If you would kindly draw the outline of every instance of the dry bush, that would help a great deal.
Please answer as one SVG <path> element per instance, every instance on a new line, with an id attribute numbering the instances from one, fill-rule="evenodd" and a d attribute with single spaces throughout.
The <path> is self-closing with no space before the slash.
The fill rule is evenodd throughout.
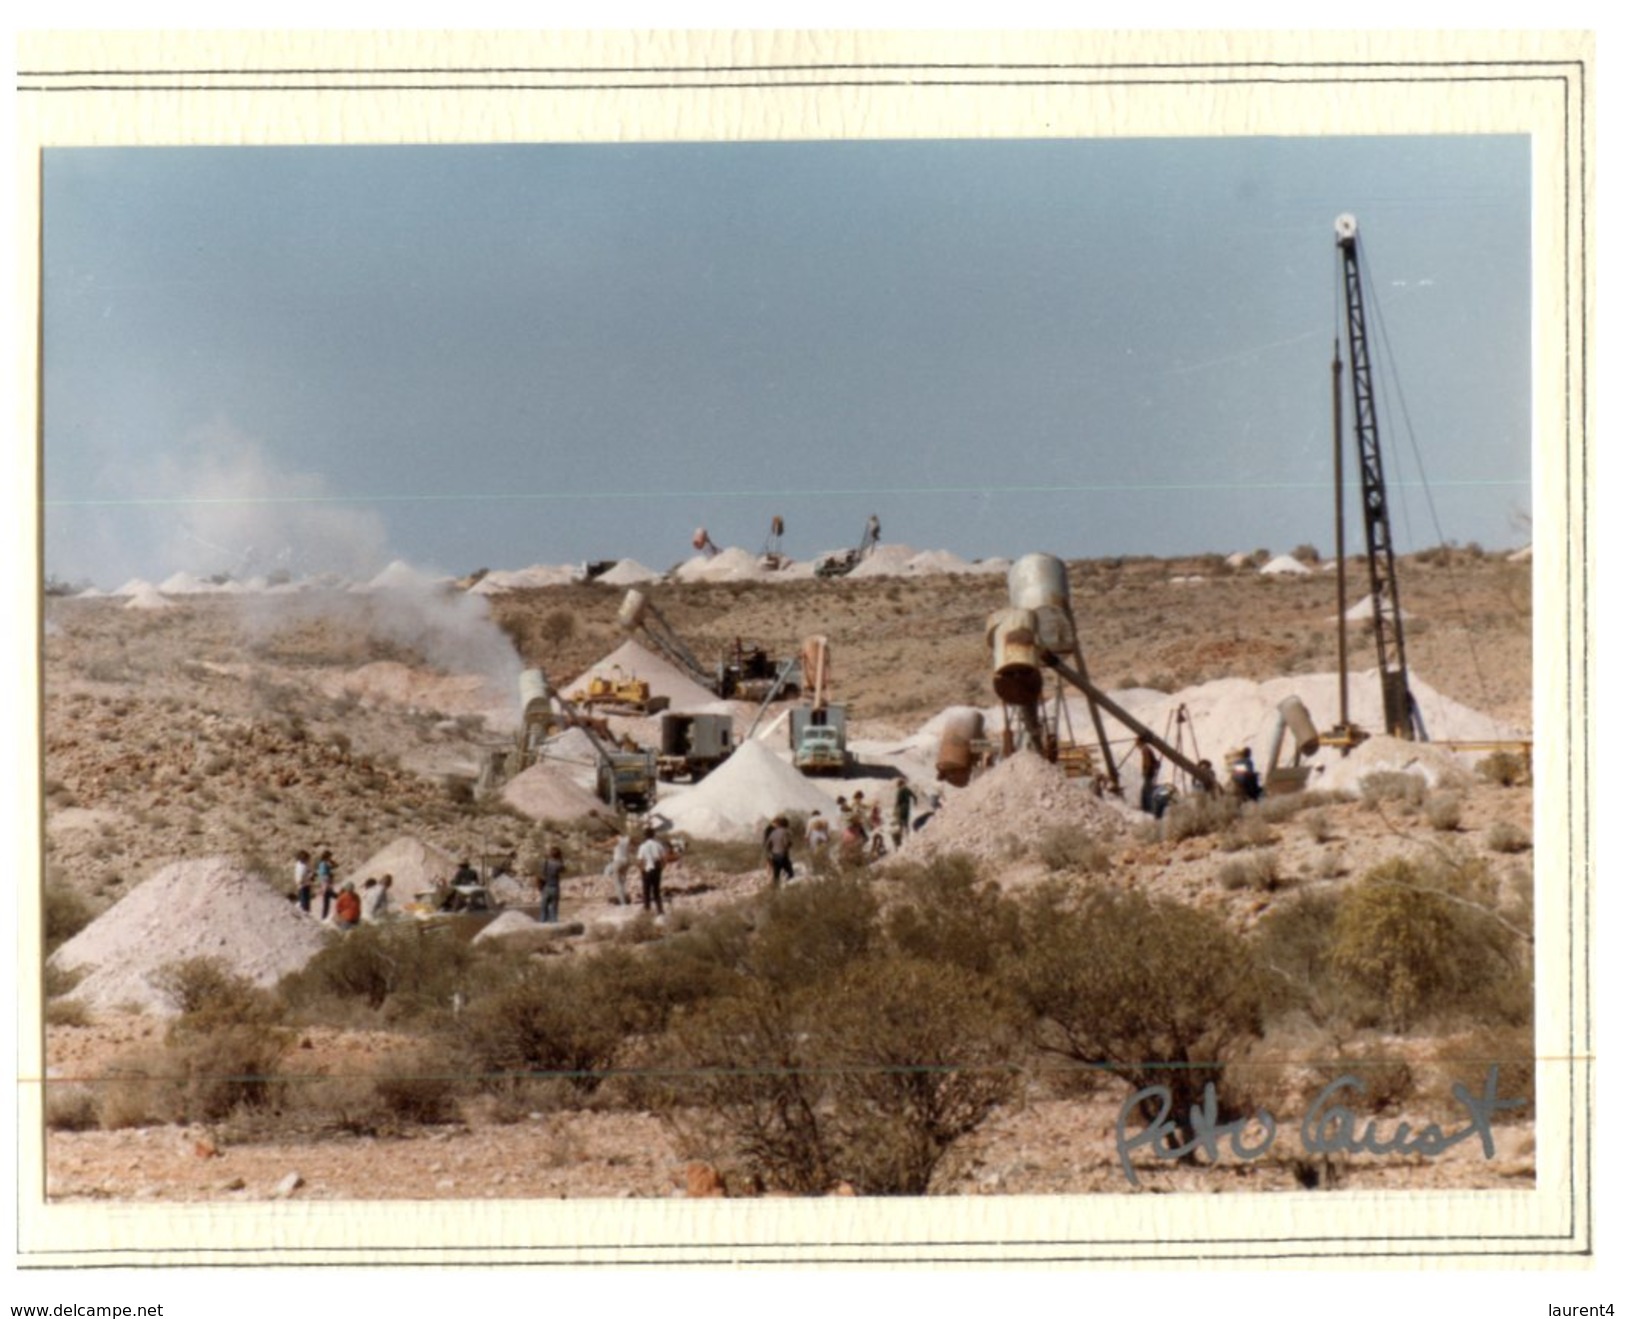
<path id="1" fill-rule="evenodd" d="M 1111 869 L 1111 856 L 1106 847 L 1088 830 L 1079 824 L 1052 824 L 1040 834 L 1033 850 L 1048 870 L 1052 872 L 1068 870 L 1092 874 L 1104 874 Z"/>
<path id="2" fill-rule="evenodd" d="M 798 885 L 772 892 L 761 906 L 761 916 L 749 952 L 749 972 L 775 988 L 788 991 L 832 976 L 870 951 L 879 938 L 879 905 L 871 886 L 855 878 L 837 878 L 814 885 Z"/>
<path id="3" fill-rule="evenodd" d="M 75 1132 L 96 1129 L 100 1124 L 96 1095 L 90 1087 L 82 1084 L 60 1084 L 47 1082 L 45 1093 L 45 1125 L 47 1130 Z"/>
<path id="4" fill-rule="evenodd" d="M 76 892 L 59 883 L 47 882 L 42 889 L 42 931 L 45 955 L 49 954 L 88 925 L 93 918 L 93 913 L 87 902 Z"/>
<path id="5" fill-rule="evenodd" d="M 466 989 L 474 954 L 463 931 L 447 928 L 427 929 L 412 921 L 360 926 L 328 944 L 304 968 L 282 979 L 277 993 L 302 1020 L 348 1023 L 359 1006 L 376 1013 L 388 1004 L 391 1019 L 406 1019 L 448 1009 L 457 993 Z"/>
<path id="6" fill-rule="evenodd" d="M 766 847 L 761 840 L 717 839 L 690 839 L 684 849 L 684 866 L 726 875 L 742 874 L 767 869 Z"/>
<path id="7" fill-rule="evenodd" d="M 1240 814 L 1240 806 L 1236 799 L 1225 794 L 1207 793 L 1195 793 L 1176 800 L 1170 807 L 1162 822 L 1162 835 L 1167 841 L 1172 842 L 1221 832 L 1236 821 Z"/>
<path id="8" fill-rule="evenodd" d="M 924 1194 L 951 1148 L 1013 1094 L 1017 1077 L 1008 1062 L 1018 1034 L 1012 1002 L 987 978 L 909 958 L 885 957 L 854 962 L 821 983 L 787 992 L 759 982 L 680 1017 L 667 1044 L 668 1071 L 658 1095 L 659 1112 L 685 1148 L 728 1167 L 762 1188 L 818 1195 L 842 1180 L 864 1194 Z"/>
<path id="9" fill-rule="evenodd" d="M 1267 850 L 1223 864 L 1218 873 L 1218 881 L 1223 888 L 1231 891 L 1248 888 L 1263 892 L 1272 892 L 1279 888 L 1282 882 L 1277 855 L 1273 850 Z"/>
<path id="10" fill-rule="evenodd" d="M 574 612 L 563 608 L 551 610 L 541 621 L 539 631 L 541 638 L 553 647 L 560 646 L 574 638 L 578 629 L 578 621 Z"/>
<path id="11" fill-rule="evenodd" d="M 1430 827 L 1439 832 L 1453 832 L 1460 829 L 1462 814 L 1462 801 L 1457 793 L 1446 792 L 1429 798 L 1425 810 L 1425 815 Z"/>
<path id="12" fill-rule="evenodd" d="M 569 1083 L 582 1096 L 598 1087 L 624 1040 L 637 1027 L 637 1004 L 630 995 L 606 993 L 607 976 L 586 965 L 553 960 L 528 966 L 518 978 L 476 999 L 456 1020 L 454 1039 L 472 1082 L 482 1089 L 499 1091 L 521 1081 L 552 1077 Z"/>
<path id="13" fill-rule="evenodd" d="M 177 1022 L 182 1034 L 198 1032 L 218 1023 L 271 1022 L 279 1018 L 279 1007 L 272 996 L 247 979 L 232 972 L 222 958 L 198 957 L 166 964 L 151 976 L 151 984 L 182 1013 Z"/>
<path id="14" fill-rule="evenodd" d="M 1221 1082 L 1226 1052 L 1261 1029 L 1263 988 L 1248 946 L 1216 916 L 1166 899 L 1150 899 L 1139 893 L 1100 889 L 1075 900 L 1051 887 L 1036 891 L 1023 902 L 1024 953 L 1004 974 L 1037 1023 L 1033 1039 L 1040 1050 L 1110 1070 L 1132 1088 L 1166 1087 L 1172 1099 L 1172 1117 L 1187 1143 L 1192 1135 L 1188 1118 L 1208 1082 Z M 1141 1104 L 1148 1119 L 1154 1116 L 1155 1102 Z"/>
<path id="15" fill-rule="evenodd" d="M 394 1058 L 380 1066 L 373 1078 L 373 1088 L 384 1111 L 394 1120 L 415 1125 L 451 1123 L 460 1120 L 458 1098 L 466 1083 L 456 1061 L 449 1049 L 424 1047 L 404 1057 Z"/>
<path id="16" fill-rule="evenodd" d="M 1323 809 L 1315 809 L 1306 813 L 1303 822 L 1306 833 L 1316 844 L 1325 844 L 1335 836 L 1329 816 Z"/>
<path id="17" fill-rule="evenodd" d="M 895 870 L 901 892 L 884 914 L 886 940 L 900 955 L 990 975 L 1002 961 L 1019 954 L 1021 929 L 1019 905 L 992 880 L 983 878 L 974 859 L 964 854 L 948 854 L 925 864 Z"/>
<path id="18" fill-rule="evenodd" d="M 1360 783 L 1362 803 L 1373 810 L 1391 802 L 1409 810 L 1419 809 L 1427 797 L 1427 784 L 1421 777 L 1398 771 L 1379 771 L 1365 776 Z"/>
<path id="19" fill-rule="evenodd" d="M 1374 1018 L 1393 1030 L 1408 1030 L 1423 1013 L 1490 1013 L 1499 1020 L 1516 1013 L 1529 983 L 1528 961 L 1515 936 L 1498 921 L 1485 901 L 1483 871 L 1396 858 L 1371 869 L 1347 896 L 1338 912 L 1329 959 L 1330 971 L 1370 1000 Z"/>
<path id="20" fill-rule="evenodd" d="M 1328 1086 L 1350 1076 L 1357 1084 L 1343 1086 L 1336 1091 L 1334 1102 L 1354 1112 L 1372 1114 L 1392 1113 L 1414 1098 L 1417 1092 L 1417 1080 L 1414 1069 L 1406 1059 L 1374 1049 L 1345 1050 L 1316 1064 L 1313 1079 L 1302 1098 L 1311 1101 Z"/>
<path id="21" fill-rule="evenodd" d="M 1260 811 L 1244 809 L 1234 823 L 1222 833 L 1218 841 L 1219 850 L 1226 852 L 1234 852 L 1252 848 L 1268 847 L 1278 841 L 1278 837 L 1270 827 L 1268 821 Z"/>
<path id="22" fill-rule="evenodd" d="M 1433 1057 L 1438 1075 L 1430 1093 L 1437 1103 L 1453 1102 L 1452 1087 L 1459 1082 L 1473 1093 L 1483 1095 L 1491 1066 L 1497 1070 L 1497 1095 L 1504 1100 L 1525 1099 L 1525 1105 L 1496 1116 L 1503 1121 L 1520 1121 L 1535 1116 L 1538 1077 L 1532 1024 L 1490 1025 L 1477 1028 L 1468 1035 L 1440 1045 Z"/>
<path id="23" fill-rule="evenodd" d="M 1490 851 L 1506 854 L 1515 854 L 1529 850 L 1532 846 L 1530 835 L 1522 827 L 1507 821 L 1497 821 L 1489 830 L 1485 839 L 1485 845 Z"/>
<path id="24" fill-rule="evenodd" d="M 1528 781 L 1528 768 L 1524 757 L 1499 749 L 1480 760 L 1476 768 L 1478 775 L 1487 782 L 1505 787 L 1510 787 Z"/>
<path id="25" fill-rule="evenodd" d="M 86 1005 L 79 1001 L 68 999 L 55 999 L 46 1001 L 44 1009 L 44 1021 L 47 1026 L 56 1027 L 84 1027 L 91 1023 L 91 1015 Z"/>

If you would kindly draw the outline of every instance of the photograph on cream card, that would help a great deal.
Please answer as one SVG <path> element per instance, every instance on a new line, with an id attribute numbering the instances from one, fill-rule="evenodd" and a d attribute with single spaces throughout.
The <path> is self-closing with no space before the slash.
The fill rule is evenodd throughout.
<path id="1" fill-rule="evenodd" d="M 266 1216 L 384 1201 L 376 1245 L 408 1253 L 433 1202 L 476 1203 L 441 1250 L 542 1249 L 488 1210 L 511 1205 L 585 1258 L 674 1259 L 689 1243 L 816 1261 L 802 1222 L 852 1200 L 831 1247 L 887 1258 L 996 1257 L 970 1206 L 998 1196 L 1045 1258 L 1114 1257 L 1215 1239 L 1177 1217 L 1192 1196 L 1223 1193 L 1245 1207 L 1222 1245 L 1328 1239 L 1351 1192 L 1393 1203 L 1381 1232 L 1340 1231 L 1340 1254 L 1384 1234 L 1438 1255 L 1586 1231 L 1586 1003 L 1588 731 L 1573 692 L 1586 670 L 1585 442 L 1574 366 L 1584 331 L 1583 219 L 1565 205 L 1567 84 L 1507 56 L 1488 89 L 1423 58 L 1397 90 L 1379 58 L 1258 77 L 1258 66 L 1167 64 L 1168 87 L 1130 60 L 1036 57 L 879 38 L 848 61 L 644 62 L 629 74 L 535 35 L 525 71 L 493 76 L 472 47 L 436 71 L 437 130 L 379 133 L 366 107 L 420 108 L 414 80 L 345 50 L 321 74 L 185 72 L 179 95 L 238 117 L 77 132 L 69 111 L 165 95 L 142 60 L 114 92 L 43 47 L 37 116 L 39 883 L 20 941 L 39 970 L 39 1065 L 30 1095 L 42 1250 L 72 1254 L 50 1228 L 126 1205 L 177 1209 L 141 1248 L 196 1250 L 194 1209 Z M 665 1236 L 578 1225 L 558 1204 L 609 1200 Z M 316 139 L 271 127 L 316 102 L 338 116 Z M 1417 1192 L 1459 1196 L 1463 1215 L 1441 1233 Z M 879 1229 L 906 1202 L 920 1239 L 888 1248 Z M 945 99 L 950 87 L 989 107 L 980 126 Z M 702 94 L 730 112 L 692 120 Z"/>

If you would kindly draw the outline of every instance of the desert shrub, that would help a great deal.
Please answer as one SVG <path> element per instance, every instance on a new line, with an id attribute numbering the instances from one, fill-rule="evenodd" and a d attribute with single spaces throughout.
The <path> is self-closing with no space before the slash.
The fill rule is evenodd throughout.
<path id="1" fill-rule="evenodd" d="M 1092 874 L 1102 874 L 1109 870 L 1111 865 L 1110 853 L 1092 833 L 1079 824 L 1051 824 L 1040 835 L 1033 849 L 1048 871 L 1076 870 Z"/>
<path id="2" fill-rule="evenodd" d="M 279 996 L 304 1019 L 333 1020 L 361 1005 L 375 1013 L 388 1002 L 393 1017 L 407 1018 L 447 1007 L 456 993 L 464 990 L 474 954 L 463 932 L 447 928 L 425 928 L 410 922 L 363 925 L 330 942 L 302 969 L 284 978 L 278 985 Z"/>
<path id="3" fill-rule="evenodd" d="M 458 1018 L 456 1040 L 471 1079 L 482 1089 L 499 1090 L 519 1081 L 551 1076 L 567 1082 L 582 1096 L 594 1091 L 633 1025 L 626 998 L 596 993 L 603 988 L 584 966 L 552 960 L 532 965 L 520 978 L 475 1000 Z"/>
<path id="4" fill-rule="evenodd" d="M 242 1109 L 262 1109 L 275 1106 L 281 1097 L 280 1063 L 290 1043 L 288 1032 L 260 1021 L 233 1025 L 216 1024 L 201 1033 L 186 1029 L 177 1034 L 172 1026 L 166 1057 L 168 1073 L 162 1080 L 174 1121 L 216 1121 Z"/>
<path id="5" fill-rule="evenodd" d="M 949 854 L 924 865 L 898 871 L 900 893 L 884 914 L 885 935 L 891 947 L 904 956 L 984 974 L 992 973 L 1002 959 L 1016 954 L 1020 941 L 1020 908 L 994 881 L 983 878 L 974 859 L 963 854 Z"/>
<path id="6" fill-rule="evenodd" d="M 766 849 L 760 839 L 696 839 L 688 840 L 684 854 L 685 867 L 732 875 L 767 869 Z"/>
<path id="7" fill-rule="evenodd" d="M 551 611 L 543 618 L 540 627 L 540 635 L 551 646 L 560 646 L 572 639 L 577 634 L 577 618 L 573 611 L 567 609 L 559 608 Z"/>
<path id="8" fill-rule="evenodd" d="M 279 1068 L 291 1038 L 278 1024 L 284 1007 L 278 999 L 243 977 L 233 974 L 219 958 L 194 958 L 168 964 L 152 976 L 154 985 L 182 1010 L 166 1031 L 160 1102 L 175 1121 L 219 1120 L 240 1109 L 261 1109 L 273 1106 L 280 1096 Z"/>
<path id="9" fill-rule="evenodd" d="M 233 973 L 221 958 L 198 957 L 166 964 L 150 977 L 152 985 L 177 1008 L 181 1015 L 176 1023 L 182 1034 L 199 1032 L 218 1024 L 228 1025 L 245 1022 L 273 1022 L 279 1017 L 279 1006 L 273 997 L 246 978 Z"/>
<path id="10" fill-rule="evenodd" d="M 1462 814 L 1462 803 L 1459 794 L 1447 792 L 1431 797 L 1426 804 L 1425 815 L 1430 827 L 1439 832 L 1453 832 L 1460 829 Z"/>
<path id="11" fill-rule="evenodd" d="M 1513 854 L 1529 850 L 1532 845 L 1530 835 L 1519 826 L 1507 821 L 1498 821 L 1489 828 L 1484 845 L 1490 850 L 1498 853 Z"/>
<path id="12" fill-rule="evenodd" d="M 749 971 L 779 990 L 798 988 L 832 976 L 869 951 L 879 935 L 879 905 L 870 886 L 855 878 L 836 878 L 813 885 L 798 885 L 774 891 L 765 900 L 749 953 Z"/>
<path id="13" fill-rule="evenodd" d="M 1209 1081 L 1220 1082 L 1227 1049 L 1261 1029 L 1262 988 L 1248 946 L 1216 916 L 1166 899 L 1150 899 L 1139 893 L 1100 889 L 1074 900 L 1050 887 L 1031 894 L 1023 903 L 1024 955 L 1005 972 L 1008 982 L 1035 1019 L 1034 1042 L 1040 1050 L 1111 1071 L 1133 1089 L 1166 1086 L 1172 1100 L 1172 1116 L 1187 1142 L 1190 1138 L 1189 1115 Z M 1140 1105 L 1148 1121 L 1155 1116 L 1157 1104 L 1149 1099 Z"/>
<path id="14" fill-rule="evenodd" d="M 816 1195 L 843 1181 L 865 1194 L 924 1194 L 949 1150 L 1013 1093 L 1017 1079 L 1008 1062 L 1017 1037 L 1013 1003 L 987 978 L 909 958 L 887 957 L 856 961 L 822 985 L 785 992 L 759 982 L 678 1019 L 667 1045 L 670 1064 L 657 1108 L 686 1149 L 740 1170 L 746 1179 L 764 1188 Z"/>
<path id="15" fill-rule="evenodd" d="M 1324 844 L 1334 837 L 1330 819 L 1324 809 L 1315 809 L 1306 813 L 1303 822 L 1305 831 L 1312 840 L 1318 844 Z"/>
<path id="16" fill-rule="evenodd" d="M 1391 802 L 1410 809 L 1419 808 L 1427 795 L 1427 786 L 1423 778 L 1400 771 L 1380 771 L 1366 775 L 1360 782 L 1361 799 L 1368 808 L 1375 808 Z"/>
<path id="17" fill-rule="evenodd" d="M 375 1074 L 373 1087 L 382 1108 L 394 1119 L 413 1124 L 440 1124 L 457 1121 L 459 1117 L 458 1097 L 464 1082 L 455 1060 L 446 1049 L 421 1049 L 413 1053 L 384 1063 Z"/>
<path id="18" fill-rule="evenodd" d="M 1306 811 L 1316 811 L 1350 798 L 1341 793 L 1318 789 L 1307 790 L 1266 796 L 1255 807 L 1256 812 L 1271 824 L 1281 824 Z"/>
<path id="19" fill-rule="evenodd" d="M 1505 787 L 1515 786 L 1527 779 L 1527 765 L 1524 758 L 1503 750 L 1497 750 L 1480 760 L 1476 768 L 1477 774 L 1487 782 Z"/>
<path id="20" fill-rule="evenodd" d="M 1275 1022 L 1297 1011 L 1305 1011 L 1312 1020 L 1323 1023 L 1341 1014 L 1341 987 L 1324 973 L 1332 945 L 1341 896 L 1332 891 L 1315 890 L 1300 893 L 1272 909 L 1260 922 L 1252 938 L 1254 954 L 1267 986 L 1263 1000 L 1267 1018 Z"/>
<path id="21" fill-rule="evenodd" d="M 42 931 L 47 955 L 88 925 L 93 918 L 91 907 L 78 893 L 58 883 L 47 882 L 42 890 Z"/>
<path id="22" fill-rule="evenodd" d="M 1218 841 L 1219 850 L 1233 852 L 1247 849 L 1268 847 L 1278 840 L 1263 814 L 1256 810 L 1243 810 L 1237 818 L 1221 835 Z"/>
<path id="23" fill-rule="evenodd" d="M 1240 811 L 1239 803 L 1229 795 L 1214 793 L 1194 793 L 1176 800 L 1171 806 L 1163 822 L 1163 836 L 1170 842 L 1221 832 L 1238 818 Z"/>
<path id="24" fill-rule="evenodd" d="M 1506 1100 L 1525 1099 L 1526 1105 L 1496 1115 L 1500 1121 L 1520 1121 L 1535 1116 L 1538 1078 L 1532 1025 L 1526 1022 L 1520 1025 L 1489 1025 L 1479 1027 L 1464 1037 L 1441 1044 L 1434 1054 L 1438 1074 L 1433 1096 L 1437 1102 L 1450 1102 L 1453 1084 L 1460 1082 L 1475 1094 L 1483 1095 L 1491 1066 L 1497 1068 L 1497 1096 Z"/>
<path id="25" fill-rule="evenodd" d="M 1416 1096 L 1417 1080 L 1414 1069 L 1406 1059 L 1374 1049 L 1339 1050 L 1335 1056 L 1321 1061 L 1314 1067 L 1312 1079 L 1303 1097 L 1310 1101 L 1326 1087 L 1346 1077 L 1353 1077 L 1358 1084 L 1339 1088 L 1332 1102 L 1355 1112 L 1374 1114 L 1393 1112 Z"/>
<path id="26" fill-rule="evenodd" d="M 1265 892 L 1274 892 L 1282 882 L 1277 856 L 1272 849 L 1226 863 L 1218 871 L 1218 880 L 1222 887 L 1232 891 L 1247 888 Z"/>
<path id="27" fill-rule="evenodd" d="M 45 1125 L 48 1130 L 76 1132 L 94 1129 L 101 1124 L 96 1097 L 90 1087 L 80 1084 L 57 1084 L 48 1082 L 45 1091 Z"/>
<path id="28" fill-rule="evenodd" d="M 1292 552 L 1292 557 L 1303 563 L 1310 565 L 1319 564 L 1321 556 L 1316 546 L 1306 543 L 1296 546 Z"/>
<path id="29" fill-rule="evenodd" d="M 1424 1009 L 1439 1012 L 1491 1008 L 1499 1014 L 1508 1010 L 1506 995 L 1515 1001 L 1528 977 L 1513 934 L 1496 921 L 1483 902 L 1483 872 L 1396 859 L 1372 868 L 1346 897 L 1338 913 L 1330 955 L 1330 970 L 1372 1000 L 1376 1018 L 1394 1030 L 1408 1030 Z"/>
<path id="30" fill-rule="evenodd" d="M 84 1003 L 70 999 L 47 1000 L 44 1009 L 44 1021 L 47 1026 L 62 1027 L 82 1027 L 89 1024 L 92 1016 Z"/>

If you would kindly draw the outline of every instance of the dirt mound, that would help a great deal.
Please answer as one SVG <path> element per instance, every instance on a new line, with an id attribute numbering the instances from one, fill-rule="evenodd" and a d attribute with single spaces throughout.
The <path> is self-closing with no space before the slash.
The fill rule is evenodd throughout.
<path id="1" fill-rule="evenodd" d="M 166 598 L 157 588 L 143 582 L 135 591 L 129 593 L 130 597 L 123 608 L 130 609 L 159 610 L 173 608 L 174 602 Z"/>
<path id="2" fill-rule="evenodd" d="M 634 559 L 622 559 L 614 567 L 600 576 L 597 580 L 607 585 L 632 585 L 662 579 L 662 574 L 647 567 Z"/>
<path id="3" fill-rule="evenodd" d="M 1125 807 L 1098 797 L 1081 781 L 1068 778 L 1062 770 L 1034 753 L 1022 752 L 1005 760 L 947 799 L 925 828 L 911 838 L 904 854 L 916 860 L 958 851 L 989 860 L 1009 854 L 1011 838 L 1023 842 L 1034 840 L 1052 826 L 1077 825 L 1100 837 L 1109 838 L 1121 832 L 1125 819 Z"/>
<path id="4" fill-rule="evenodd" d="M 743 743 L 726 761 L 691 790 L 661 808 L 677 829 L 704 838 L 750 837 L 758 831 L 764 821 L 780 813 L 830 809 L 831 797 L 761 743 L 752 739 Z"/>
<path id="5" fill-rule="evenodd" d="M 1273 558 L 1258 570 L 1262 575 L 1300 575 L 1310 573 L 1311 569 L 1295 558 L 1289 555 L 1280 555 Z"/>
<path id="6" fill-rule="evenodd" d="M 369 704 L 387 703 L 449 715 L 480 715 L 498 727 L 511 719 L 510 697 L 495 690 L 491 682 L 480 674 L 449 674 L 430 669 L 413 667 L 396 661 L 377 661 L 346 671 L 324 675 L 319 681 L 320 689 L 332 698 L 351 694 Z"/>
<path id="7" fill-rule="evenodd" d="M 502 914 L 481 929 L 474 937 L 472 942 L 479 943 L 497 940 L 518 935 L 528 935 L 537 930 L 538 922 L 535 917 L 520 911 L 509 911 Z"/>
<path id="8" fill-rule="evenodd" d="M 178 1010 L 152 983 L 151 977 L 168 963 L 205 956 L 222 960 L 230 971 L 268 988 L 283 976 L 304 966 L 326 943 L 322 928 L 266 883 L 223 856 L 172 863 L 155 873 L 55 952 L 50 962 L 63 969 L 92 968 L 69 996 L 101 1011 L 132 1003 L 158 1014 L 171 1015 Z"/>
<path id="9" fill-rule="evenodd" d="M 602 804 L 594 794 L 579 784 L 563 767 L 544 760 L 536 763 L 511 780 L 502 791 L 503 800 L 532 820 L 572 820 L 602 808 Z"/>
<path id="10" fill-rule="evenodd" d="M 449 879 L 457 867 L 458 859 L 443 849 L 427 844 L 412 836 L 405 835 L 388 844 L 350 872 L 350 876 L 360 881 L 369 877 L 378 878 L 388 873 L 394 877 L 393 891 L 403 900 L 433 888 L 437 879 Z"/>

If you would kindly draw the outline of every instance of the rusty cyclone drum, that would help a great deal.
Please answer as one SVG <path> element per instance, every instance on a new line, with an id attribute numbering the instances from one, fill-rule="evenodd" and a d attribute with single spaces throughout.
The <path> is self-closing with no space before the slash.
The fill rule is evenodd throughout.
<path id="1" fill-rule="evenodd" d="M 987 633 L 994 671 L 993 690 L 1007 704 L 1030 705 L 1042 699 L 1044 679 L 1037 635 L 1038 621 L 1034 610 L 1012 608 L 999 611 L 989 617 Z"/>

